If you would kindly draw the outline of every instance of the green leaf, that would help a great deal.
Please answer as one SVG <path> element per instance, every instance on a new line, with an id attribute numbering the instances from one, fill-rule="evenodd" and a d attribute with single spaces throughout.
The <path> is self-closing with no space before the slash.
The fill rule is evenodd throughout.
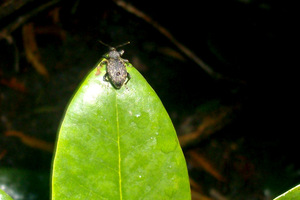
<path id="1" fill-rule="evenodd" d="M 274 200 L 296 200 L 300 199 L 300 185 L 298 185 L 296 186 L 283 194 L 275 198 Z"/>
<path id="2" fill-rule="evenodd" d="M 0 188 L 0 200 L 12 200 L 12 198 L 2 190 Z"/>
<path id="3" fill-rule="evenodd" d="M 130 81 L 120 89 L 113 88 L 111 83 L 104 81 L 103 77 L 106 72 L 106 66 L 102 67 L 100 75 L 96 75 L 96 67 L 83 82 L 71 101 L 65 114 L 59 133 L 53 165 L 52 186 L 52 199 L 58 200 L 71 199 L 102 199 L 115 200 L 162 199 L 183 200 L 190 199 L 190 190 L 187 170 L 185 160 L 172 123 L 164 107 L 156 94 L 146 81 L 131 64 L 127 64 L 127 69 L 131 76 Z"/>

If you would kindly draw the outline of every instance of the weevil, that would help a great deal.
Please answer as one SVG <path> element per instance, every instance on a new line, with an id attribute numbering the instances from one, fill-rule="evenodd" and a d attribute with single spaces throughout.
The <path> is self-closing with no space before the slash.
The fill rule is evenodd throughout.
<path id="1" fill-rule="evenodd" d="M 104 81 L 109 81 L 116 89 L 120 89 L 124 84 L 126 85 L 131 78 L 129 73 L 127 72 L 126 65 L 129 61 L 120 57 L 124 54 L 124 50 L 117 51 L 117 48 L 128 44 L 131 42 L 127 42 L 123 44 L 119 45 L 115 47 L 112 47 L 106 44 L 101 41 L 98 41 L 102 44 L 109 47 L 109 52 L 107 53 L 103 56 L 103 60 L 98 64 L 96 75 L 100 75 L 100 70 L 105 62 L 106 64 L 106 73 L 103 78 Z"/>

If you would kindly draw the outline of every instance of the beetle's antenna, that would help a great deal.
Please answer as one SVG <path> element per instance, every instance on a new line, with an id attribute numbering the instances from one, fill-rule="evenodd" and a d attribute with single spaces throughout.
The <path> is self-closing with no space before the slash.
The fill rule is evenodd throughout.
<path id="1" fill-rule="evenodd" d="M 123 46 L 130 44 L 130 41 L 127 42 L 122 44 L 121 44 L 115 47 L 116 49 Z"/>
<path id="2" fill-rule="evenodd" d="M 108 46 L 106 47 L 113 48 L 111 46 L 105 43 L 100 40 L 98 42 L 105 46 Z"/>

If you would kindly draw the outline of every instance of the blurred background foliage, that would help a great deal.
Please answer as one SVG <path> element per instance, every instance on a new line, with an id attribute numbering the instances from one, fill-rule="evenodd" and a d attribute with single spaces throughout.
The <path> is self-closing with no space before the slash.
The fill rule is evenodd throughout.
<path id="1" fill-rule="evenodd" d="M 296 52 L 293 47 L 296 40 L 293 4 L 287 1 L 228 0 L 198 1 L 158 1 L 154 0 L 136 1 L 88 1 L 76 0 L 70 1 L 4 0 L 0 4 L 0 188 L 7 192 L 15 199 L 49 199 L 49 181 L 53 149 L 59 124 L 69 100 L 81 81 L 108 48 L 98 43 L 99 39 L 114 46 L 130 40 L 131 45 L 124 47 L 125 52 L 123 57 L 129 60 L 145 77 L 161 99 L 170 115 L 175 127 L 186 158 L 189 170 L 193 199 L 271 199 L 300 182 L 300 166 L 297 149 L 297 125 L 296 120 L 298 103 L 297 94 Z"/>

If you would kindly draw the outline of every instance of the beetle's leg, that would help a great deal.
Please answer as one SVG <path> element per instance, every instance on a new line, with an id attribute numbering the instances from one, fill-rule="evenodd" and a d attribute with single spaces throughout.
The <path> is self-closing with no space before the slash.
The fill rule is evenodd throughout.
<path id="1" fill-rule="evenodd" d="M 131 79 L 131 75 L 127 72 L 127 79 L 124 85 L 127 90 L 128 90 L 127 84 L 130 79 Z"/>
<path id="2" fill-rule="evenodd" d="M 125 86 L 131 78 L 131 76 L 127 71 L 127 79 L 125 83 Z"/>
<path id="3" fill-rule="evenodd" d="M 102 67 L 105 61 L 107 63 L 109 62 L 105 59 L 103 59 L 99 64 L 97 67 L 97 71 L 95 75 L 99 75 L 100 74 L 100 70 Z"/>
<path id="4" fill-rule="evenodd" d="M 106 54 L 103 55 L 104 58 L 109 59 L 109 54 L 108 53 Z"/>
<path id="5" fill-rule="evenodd" d="M 108 73 L 106 73 L 103 77 L 103 81 L 109 82 L 108 75 Z"/>
<path id="6" fill-rule="evenodd" d="M 121 50 L 117 52 L 120 54 L 121 57 L 124 53 L 124 50 Z"/>

